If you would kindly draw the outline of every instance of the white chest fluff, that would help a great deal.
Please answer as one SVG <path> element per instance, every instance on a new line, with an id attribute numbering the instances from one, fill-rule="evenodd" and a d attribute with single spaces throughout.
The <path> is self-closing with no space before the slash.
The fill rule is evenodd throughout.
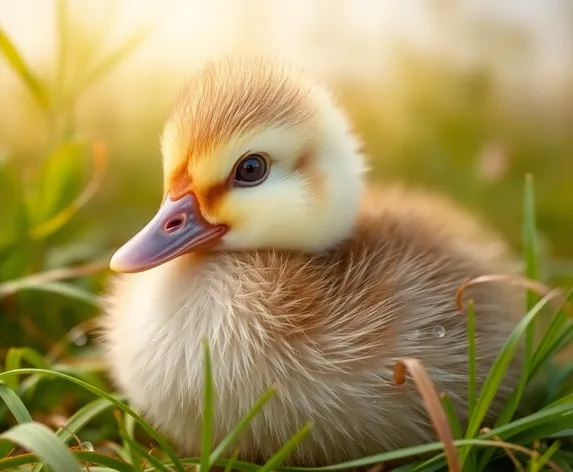
<path id="1" fill-rule="evenodd" d="M 248 326 L 253 320 L 241 320 L 233 308 L 231 291 L 236 284 L 226 283 L 226 274 L 221 265 L 206 260 L 197 263 L 194 267 L 177 260 L 146 272 L 125 276 L 118 280 L 121 295 L 110 309 L 112 328 L 108 333 L 113 375 L 136 407 L 142 410 L 160 427 L 164 428 L 175 438 L 193 433 L 194 423 L 199 421 L 203 389 L 202 338 L 208 341 L 213 357 L 215 386 L 219 397 L 228 395 L 238 403 L 225 409 L 229 416 L 236 417 L 247 411 L 251 403 L 271 382 L 259 371 L 258 382 L 249 374 L 257 357 L 257 339 L 251 334 L 256 331 L 256 326 Z M 224 391 L 232 386 L 243 389 L 242 394 Z M 246 395 L 245 389 L 253 390 Z"/>
<path id="2" fill-rule="evenodd" d="M 314 421 L 312 437 L 307 440 L 309 448 L 299 448 L 296 460 L 307 462 L 337 460 L 391 447 L 401 442 L 399 435 L 389 436 L 384 432 L 391 421 L 393 408 L 408 397 L 407 392 L 394 390 L 391 386 L 391 374 L 385 367 L 352 374 L 351 382 L 341 373 L 322 373 L 311 344 L 274 338 L 263 321 L 265 307 L 256 303 L 257 294 L 246 290 L 249 269 L 230 256 L 218 255 L 192 263 L 187 258 L 181 258 L 146 272 L 125 276 L 117 280 L 116 295 L 108 308 L 106 335 L 109 361 L 114 378 L 136 408 L 177 443 L 184 454 L 198 454 L 200 442 L 203 377 L 202 339 L 207 339 L 211 350 L 216 398 L 215 441 L 222 439 L 270 385 L 278 384 L 278 393 L 237 443 L 246 458 L 271 455 L 308 420 Z M 413 426 L 419 435 L 427 435 L 424 418 L 414 419 L 416 411 L 404 412 L 401 420 Z"/>

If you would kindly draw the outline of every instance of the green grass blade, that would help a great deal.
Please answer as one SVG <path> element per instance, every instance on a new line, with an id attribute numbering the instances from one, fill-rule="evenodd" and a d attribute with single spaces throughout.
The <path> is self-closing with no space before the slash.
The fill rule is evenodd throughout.
<path id="1" fill-rule="evenodd" d="M 569 438 L 573 438 L 573 428 L 569 428 L 561 431 L 547 436 L 548 439 L 554 439 Z"/>
<path id="2" fill-rule="evenodd" d="M 133 472 L 142 472 L 143 470 L 139 453 L 137 448 L 134 444 L 132 437 L 128 431 L 126 424 L 125 418 L 118 412 L 114 411 L 116 418 L 118 426 L 120 436 L 122 440 L 124 448 L 129 451 L 129 455 L 131 462 Z"/>
<path id="3" fill-rule="evenodd" d="M 498 387 L 503 378 L 518 347 L 519 340 L 535 317 L 549 301 L 552 297 L 554 293 L 550 293 L 537 303 L 529 312 L 518 324 L 508 338 L 492 366 L 480 393 L 476 407 L 470 420 L 466 434 L 466 439 L 470 439 L 476 435 L 485 416 L 495 396 Z M 470 450 L 462 450 L 460 456 L 462 464 Z"/>
<path id="4" fill-rule="evenodd" d="M 553 316 L 548 327 L 534 353 L 530 368 L 529 375 L 530 380 L 535 375 L 537 371 L 548 359 L 552 358 L 555 353 L 554 350 L 559 339 L 565 330 L 569 327 L 570 321 L 565 313 L 559 312 Z"/>
<path id="5" fill-rule="evenodd" d="M 558 453 L 556 453 L 553 458 L 553 461 L 560 467 L 562 472 L 573 472 L 573 468 L 572 467 L 573 461 L 567 462 L 562 458 L 557 456 Z"/>
<path id="6" fill-rule="evenodd" d="M 239 471 L 246 472 L 252 472 L 259 471 L 260 465 L 254 464 L 248 462 L 236 460 L 233 465 L 234 469 Z M 181 463 L 185 465 L 199 465 L 200 461 L 200 458 L 187 458 L 181 459 Z M 219 459 L 215 464 L 215 466 L 220 467 L 225 467 L 229 464 L 230 460 L 224 459 Z M 161 463 L 167 467 L 171 467 L 173 465 L 171 461 L 165 461 Z M 146 468 L 144 472 L 155 472 L 155 468 Z"/>
<path id="7" fill-rule="evenodd" d="M 570 466 L 573 466 L 573 451 L 569 451 L 559 450 L 554 455 L 554 459 L 558 459 L 565 462 L 569 469 L 563 469 L 566 470 L 573 470 Z"/>
<path id="8" fill-rule="evenodd" d="M 0 381 L 15 375 L 28 374 L 35 374 L 60 378 L 71 382 L 89 391 L 102 398 L 105 398 L 125 413 L 132 415 L 143 430 L 147 433 L 155 440 L 171 460 L 178 472 L 185 472 L 185 471 L 179 459 L 167 442 L 148 422 L 126 405 L 117 399 L 112 395 L 101 390 L 81 380 L 66 374 L 59 372 L 40 369 L 30 369 L 26 368 L 8 372 L 0 373 Z"/>
<path id="9" fill-rule="evenodd" d="M 277 467 L 276 470 L 282 472 L 307 472 L 334 471 L 359 468 L 383 463 L 430 453 L 443 451 L 443 443 L 433 443 L 387 452 L 359 459 L 332 465 L 314 468 L 300 467 Z M 497 443 L 490 440 L 478 439 L 463 439 L 454 441 L 455 446 L 460 448 L 475 447 L 497 449 L 501 447 Z M 417 468 L 415 470 L 426 470 L 428 469 Z M 422 465 L 417 467 L 423 467 L 423 463 Z"/>
<path id="10" fill-rule="evenodd" d="M 561 330 L 551 344 L 549 345 L 533 359 L 530 373 L 530 380 L 539 370 L 543 366 L 550 360 L 554 358 L 557 353 L 571 344 L 573 340 L 573 324 L 569 324 Z"/>
<path id="11" fill-rule="evenodd" d="M 570 403 L 538 412 L 505 425 L 497 427 L 480 437 L 481 438 L 492 438 L 495 436 L 499 436 L 514 443 L 526 445 L 538 440 L 546 438 L 569 427 L 571 423 L 570 415 L 573 414 L 573 404 Z M 478 470 L 487 470 L 492 455 L 492 451 L 485 451 L 482 455 L 479 463 Z"/>
<path id="12" fill-rule="evenodd" d="M 18 291 L 21 286 L 32 286 L 43 285 L 68 279 L 78 278 L 92 275 L 103 272 L 109 267 L 109 262 L 103 260 L 80 266 L 68 267 L 60 268 L 36 273 L 20 278 L 11 280 L 0 284 L 0 298 L 12 295 Z"/>
<path id="13" fill-rule="evenodd" d="M 40 380 L 39 376 L 31 376 L 24 380 L 20 385 L 16 391 L 18 396 L 22 399 L 28 398 L 33 392 L 37 385 Z M 6 414 L 7 410 L 7 405 L 0 403 L 0 419 Z M 1 458 L 1 452 L 0 455 Z"/>
<path id="14" fill-rule="evenodd" d="M 63 427 L 58 430 L 56 434 L 62 442 L 66 443 L 72 439 L 73 435 L 79 432 L 88 422 L 108 409 L 112 405 L 109 400 L 102 398 L 88 403 L 72 415 L 66 422 Z"/>
<path id="15" fill-rule="evenodd" d="M 443 394 L 441 396 L 442 405 L 447 416 L 455 439 L 461 439 L 463 436 L 461 425 L 452 403 L 450 399 L 447 395 Z"/>
<path id="16" fill-rule="evenodd" d="M 85 405 L 73 414 L 66 422 L 63 427 L 57 430 L 56 435 L 64 444 L 67 444 L 88 422 L 109 408 L 112 404 L 106 399 L 97 399 Z M 38 465 L 34 467 L 32 472 L 38 472 L 42 469 L 42 465 Z"/>
<path id="17" fill-rule="evenodd" d="M 112 443 L 108 443 L 108 447 L 120 458 L 127 463 L 130 463 L 131 459 L 130 452 L 121 445 L 114 442 Z"/>
<path id="18" fill-rule="evenodd" d="M 552 456 L 557 452 L 561 445 L 557 440 L 556 442 L 551 445 L 540 458 L 532 458 L 531 461 L 533 465 L 530 469 L 531 472 L 541 472 L 548 463 Z"/>
<path id="19" fill-rule="evenodd" d="M 214 405 L 215 400 L 214 396 L 211 357 L 209 347 L 207 341 L 203 338 L 203 373 L 204 383 L 203 390 L 204 394 L 203 403 L 202 426 L 201 459 L 200 468 L 201 472 L 207 472 L 210 468 L 210 458 L 213 439 Z"/>
<path id="20" fill-rule="evenodd" d="M 30 348 L 11 348 L 6 355 L 5 364 L 5 370 L 8 371 L 20 369 L 24 360 L 25 361 L 32 366 L 41 369 L 49 369 L 49 366 L 42 356 L 36 351 Z M 7 378 L 5 382 L 7 386 L 14 390 L 19 386 L 19 379 L 18 375 L 13 377 Z"/>
<path id="21" fill-rule="evenodd" d="M 144 447 L 139 444 L 134 440 L 128 436 L 126 440 L 132 450 L 137 452 L 138 455 L 154 467 L 153 471 L 170 472 L 170 470 L 158 459 L 150 454 Z M 143 467 L 139 466 L 141 467 L 136 470 L 143 470 Z"/>
<path id="22" fill-rule="evenodd" d="M 149 35 L 152 29 L 151 25 L 143 25 L 137 29 L 125 40 L 123 44 L 110 53 L 90 70 L 84 78 L 83 86 L 85 89 L 111 71 L 137 48 Z"/>
<path id="23" fill-rule="evenodd" d="M 525 277 L 531 280 L 537 280 L 539 276 L 539 251 L 537 237 L 535 211 L 535 203 L 534 180 L 532 174 L 527 174 L 525 181 L 524 189 L 523 232 L 523 239 L 525 266 Z M 535 339 L 535 321 L 533 318 L 525 332 L 525 345 L 523 369 L 517 386 L 507 402 L 497 420 L 496 425 L 501 425 L 510 421 L 517 409 L 528 381 L 541 364 L 541 360 L 549 357 L 535 359 L 534 343 Z M 537 295 L 528 290 L 526 307 L 528 312 L 533 310 L 538 299 Z M 491 456 L 491 452 L 486 452 L 482 458 L 478 471 L 482 471 Z M 547 340 L 548 346 L 551 341 Z"/>
<path id="24" fill-rule="evenodd" d="M 95 466 L 91 465 L 89 468 L 89 472 L 117 472 L 115 471 L 117 470 L 106 467 Z"/>
<path id="25" fill-rule="evenodd" d="M 531 280 L 537 280 L 539 276 L 539 269 L 537 236 L 536 231 L 534 182 L 532 174 L 527 174 L 524 187 L 523 236 L 525 267 L 525 277 Z M 534 352 L 535 332 L 535 318 L 532 317 L 526 328 L 525 337 L 524 363 L 522 368 L 522 372 L 517 386 L 498 418 L 496 424 L 505 424 L 511 419 L 517 408 L 522 396 L 528 380 Z M 538 300 L 538 296 L 528 289 L 526 296 L 527 298 L 526 309 L 528 313 L 532 311 Z"/>
<path id="26" fill-rule="evenodd" d="M 49 100 L 43 85 L 27 65 L 18 50 L 3 30 L 0 28 L 0 53 L 6 60 L 12 69 L 20 78 L 39 106 L 45 110 L 49 107 Z"/>
<path id="27" fill-rule="evenodd" d="M 417 467 L 421 465 L 418 461 L 413 463 L 408 464 L 392 469 L 392 472 L 414 472 Z"/>
<path id="28" fill-rule="evenodd" d="M 14 416 L 18 423 L 34 422 L 30 414 L 22 401 L 14 391 L 4 383 L 0 381 L 0 397 Z"/>
<path id="29" fill-rule="evenodd" d="M 291 438 L 258 470 L 261 472 L 269 472 L 275 469 L 282 464 L 295 449 L 296 447 L 312 429 L 312 423 L 307 423 Z"/>
<path id="30" fill-rule="evenodd" d="M 557 370 L 556 368 L 555 377 L 557 380 L 554 386 L 556 393 L 553 397 L 558 399 L 569 395 L 573 390 L 573 359 L 566 364 L 560 365 Z"/>
<path id="31" fill-rule="evenodd" d="M 269 387 L 256 402 L 251 409 L 235 426 L 229 433 L 215 448 L 211 454 L 210 463 L 212 465 L 220 458 L 224 451 L 229 448 L 240 434 L 240 433 L 246 429 L 252 420 L 254 418 L 261 412 L 263 408 L 276 392 L 276 387 Z"/>
<path id="32" fill-rule="evenodd" d="M 524 197 L 524 248 L 525 270 L 525 277 L 531 280 L 537 280 L 539 275 L 538 249 L 535 219 L 535 202 L 533 176 L 529 174 L 525 178 Z M 525 341 L 524 362 L 520 379 L 518 385 L 505 406 L 497 421 L 497 424 L 503 424 L 508 422 L 515 412 L 523 394 L 528 379 L 534 352 L 535 332 L 535 318 L 532 317 L 526 329 L 525 336 Z M 526 308 L 528 313 L 533 309 L 538 300 L 538 296 L 528 289 L 526 296 L 527 300 Z"/>
<path id="33" fill-rule="evenodd" d="M 125 415 L 124 418 L 124 425 L 126 433 L 128 438 L 134 439 L 135 437 L 135 426 L 136 424 L 133 418 L 129 415 Z"/>
<path id="34" fill-rule="evenodd" d="M 531 280 L 537 280 L 539 276 L 539 259 L 536 228 L 535 221 L 535 194 L 533 184 L 533 175 L 527 174 L 525 178 L 524 194 L 523 199 L 523 239 L 525 266 L 525 277 Z M 523 366 L 520 378 L 516 388 L 507 402 L 497 420 L 496 425 L 504 424 L 510 421 L 518 406 L 526 386 L 530 371 L 533 358 L 535 337 L 535 317 L 532 317 L 525 331 L 525 348 L 523 360 Z M 537 295 L 528 289 L 526 296 L 527 296 L 527 303 L 526 307 L 528 314 L 532 311 L 538 299 Z"/>
<path id="35" fill-rule="evenodd" d="M 39 463 L 38 457 L 34 454 L 30 453 L 25 453 L 14 456 L 6 457 L 0 460 L 0 471 L 15 470 L 13 469 L 19 468 L 26 465 Z"/>
<path id="36" fill-rule="evenodd" d="M 475 315 L 475 305 L 473 300 L 469 300 L 467 307 L 467 326 L 468 348 L 468 419 L 473 416 L 477 401 L 477 387 L 476 383 L 477 377 L 476 348 L 476 338 Z M 475 456 L 470 450 L 468 460 L 468 469 L 473 471 L 475 468 Z"/>
<path id="37" fill-rule="evenodd" d="M 557 406 L 565 404 L 571 404 L 573 407 L 573 393 L 571 393 L 548 405 L 540 410 L 541 411 Z"/>
<path id="38" fill-rule="evenodd" d="M 74 99 L 94 83 L 112 70 L 136 49 L 148 36 L 152 29 L 152 25 L 145 25 L 140 27 L 127 38 L 122 45 L 118 47 L 89 70 L 78 83 L 70 95 L 65 100 L 66 103 Z"/>
<path id="39" fill-rule="evenodd" d="M 55 471 L 81 472 L 82 468 L 65 445 L 61 442 L 51 430 L 44 425 L 37 423 L 22 423 L 8 430 L 0 435 L 0 439 L 7 440 L 36 453 L 38 457 Z"/>
<path id="40" fill-rule="evenodd" d="M 45 163 L 44 169 L 45 189 L 41 189 L 39 196 L 46 196 L 46 203 L 43 205 L 35 204 L 42 209 L 40 216 L 49 216 L 48 220 L 43 218 L 36 227 L 30 230 L 29 235 L 33 240 L 46 238 L 62 228 L 87 204 L 94 198 L 104 182 L 108 161 L 108 154 L 106 146 L 98 141 L 91 143 L 92 167 L 89 178 L 81 190 L 70 202 L 63 206 L 59 202 L 62 193 L 54 190 L 62 186 L 61 182 L 68 180 L 78 172 L 77 166 L 75 172 L 73 167 L 78 165 L 78 154 L 82 154 L 86 146 L 84 142 L 69 142 L 57 147 Z M 53 210 L 58 210 L 54 215 Z M 57 205 L 52 202 L 56 201 Z"/>
<path id="41" fill-rule="evenodd" d="M 445 455 L 446 454 L 442 453 L 435 456 L 419 465 L 414 468 L 414 472 L 432 472 L 442 470 L 446 467 L 446 462 Z"/>
<path id="42" fill-rule="evenodd" d="M 74 194 L 78 193 L 84 179 L 85 164 L 90 153 L 90 143 L 83 139 L 71 139 L 60 143 L 58 137 L 54 136 L 50 144 L 49 151 L 43 158 L 37 170 L 37 184 L 28 199 L 27 208 L 30 216 L 28 234 L 31 239 L 39 239 L 50 235 L 52 233 L 38 231 L 39 226 L 49 225 L 49 221 L 55 218 L 72 200 Z M 58 121 L 54 116 L 53 120 Z"/>
<path id="43" fill-rule="evenodd" d="M 363 458 L 322 467 L 276 467 L 276 470 L 282 472 L 308 472 L 331 471 L 360 468 L 397 460 L 433 453 L 439 453 L 444 450 L 441 441 L 427 444 L 396 450 L 383 453 Z M 478 439 L 465 439 L 453 441 L 456 447 L 463 447 L 472 446 L 490 448 L 500 447 L 489 443 L 484 443 L 482 438 Z M 235 462 L 235 469 L 247 472 L 251 472 L 255 470 L 260 470 L 256 465 L 240 461 Z M 187 458 L 180 461 L 185 464 L 198 464 L 199 458 Z M 219 460 L 216 466 L 225 466 L 229 462 L 224 460 Z M 425 469 L 417 468 L 414 470 L 436 470 L 435 468 Z M 171 466 L 171 462 L 163 462 L 164 465 Z M 145 472 L 153 472 L 153 469 L 149 468 Z M 436 462 L 436 457 L 430 460 Z M 564 451 L 559 451 L 559 455 Z M 417 467 L 423 467 L 423 464 Z M 437 459 L 441 459 L 438 455 Z"/>
<path id="44" fill-rule="evenodd" d="M 555 433 L 562 429 L 561 420 L 568 420 L 573 413 L 573 403 L 567 403 L 544 409 L 532 414 L 514 421 L 505 425 L 499 426 L 494 428 L 479 437 L 483 439 L 492 438 L 496 435 L 507 440 L 525 432 L 531 431 L 536 432 L 541 425 L 552 424 L 556 425 Z"/>
<path id="45" fill-rule="evenodd" d="M 239 454 L 239 450 L 238 449 L 233 452 L 233 453 L 226 466 L 225 467 L 224 472 L 232 472 L 233 468 L 234 465 L 237 460 Z"/>
<path id="46" fill-rule="evenodd" d="M 34 290 L 47 292 L 56 294 L 81 301 L 98 308 L 101 307 L 99 299 L 90 293 L 84 290 L 65 283 L 57 282 L 45 283 L 41 283 L 24 278 L 19 280 L 5 283 L 0 285 L 0 299 L 4 297 L 23 290 Z"/>
<path id="47" fill-rule="evenodd" d="M 11 348 L 6 355 L 5 368 L 7 370 L 12 370 L 20 368 L 23 360 L 35 367 L 46 369 L 48 368 L 48 364 L 40 354 L 35 350 L 31 348 Z"/>
<path id="48" fill-rule="evenodd" d="M 548 421 L 538 426 L 534 429 L 529 429 L 517 435 L 513 436 L 512 441 L 521 444 L 531 444 L 539 440 L 539 438 L 546 440 L 553 436 L 553 435 L 561 433 L 571 426 L 570 417 L 564 416 L 566 417 L 556 418 L 552 421 Z"/>
<path id="49" fill-rule="evenodd" d="M 92 463 L 107 467 L 110 470 L 117 472 L 132 472 L 132 468 L 130 464 L 122 460 L 107 454 L 93 451 L 84 451 L 76 450 L 71 453 L 79 461 Z M 14 469 L 26 465 L 35 464 L 39 462 L 37 454 L 27 453 L 13 456 L 4 459 L 0 459 L 0 472 Z M 94 466 L 89 469 L 93 472 L 97 470 Z"/>

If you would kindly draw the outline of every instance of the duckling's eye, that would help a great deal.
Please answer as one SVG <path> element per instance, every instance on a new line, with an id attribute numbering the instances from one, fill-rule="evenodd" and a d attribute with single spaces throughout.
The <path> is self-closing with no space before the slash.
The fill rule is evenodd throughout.
<path id="1" fill-rule="evenodd" d="M 264 181 L 268 175 L 269 166 L 265 157 L 259 154 L 250 154 L 243 158 L 236 167 L 234 179 L 234 184 L 237 186 L 246 187 L 258 185 Z"/>

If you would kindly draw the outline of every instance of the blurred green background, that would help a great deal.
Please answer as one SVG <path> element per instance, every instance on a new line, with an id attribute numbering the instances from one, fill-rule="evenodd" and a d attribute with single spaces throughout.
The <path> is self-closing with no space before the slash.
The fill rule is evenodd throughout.
<path id="1" fill-rule="evenodd" d="M 103 269 L 112 252 L 150 218 L 161 199 L 161 164 L 158 140 L 163 120 L 180 85 L 205 60 L 227 52 L 278 53 L 327 83 L 339 94 L 365 144 L 373 166 L 372 181 L 400 181 L 445 192 L 470 209 L 507 237 L 518 254 L 521 250 L 523 181 L 528 171 L 535 176 L 538 222 L 543 258 L 541 264 L 543 280 L 568 287 L 573 276 L 573 37 L 573 3 L 566 1 L 440 1 L 432 2 L 320 1 L 170 2 L 86 0 L 72 2 L 0 1 L 0 225 L 0 359 L 9 346 L 27 346 L 78 362 L 94 355 L 82 330 L 68 330 L 98 314 L 96 295 L 109 274 Z"/>

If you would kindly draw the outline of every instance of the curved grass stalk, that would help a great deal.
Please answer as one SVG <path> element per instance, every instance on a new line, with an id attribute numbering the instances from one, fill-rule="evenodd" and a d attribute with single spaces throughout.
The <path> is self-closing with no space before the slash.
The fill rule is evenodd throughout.
<path id="1" fill-rule="evenodd" d="M 24 368 L 0 373 L 0 380 L 16 375 L 27 374 L 35 374 L 60 378 L 71 382 L 93 393 L 101 398 L 105 398 L 125 413 L 133 417 L 142 428 L 147 433 L 156 441 L 172 461 L 178 472 L 185 472 L 177 456 L 167 442 L 149 423 L 133 410 L 110 394 L 81 380 L 66 374 L 60 372 L 43 369 Z"/>
<path id="2" fill-rule="evenodd" d="M 72 202 L 51 218 L 32 229 L 29 236 L 33 239 L 41 239 L 50 235 L 62 227 L 82 208 L 93 198 L 103 183 L 105 173 L 107 168 L 108 154 L 106 146 L 101 142 L 94 142 L 92 145 L 93 167 L 91 177 L 84 189 Z"/>

